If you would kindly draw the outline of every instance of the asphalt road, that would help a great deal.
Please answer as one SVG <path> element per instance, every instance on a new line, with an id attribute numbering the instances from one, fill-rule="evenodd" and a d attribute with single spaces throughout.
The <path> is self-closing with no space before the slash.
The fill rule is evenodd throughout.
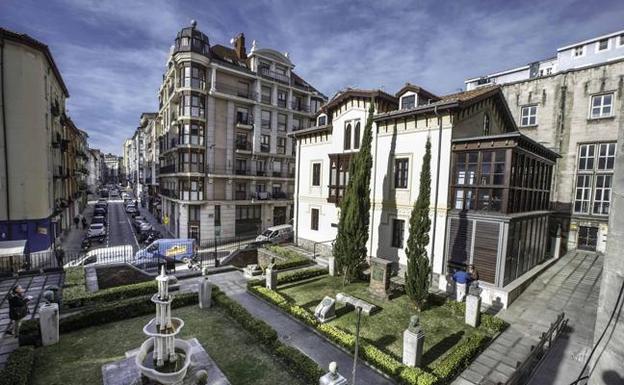
<path id="1" fill-rule="evenodd" d="M 139 249 L 139 245 L 137 239 L 130 222 L 131 218 L 125 212 L 122 200 L 108 200 L 108 234 L 106 242 L 107 247 L 127 245 L 131 245 L 135 252 Z"/>

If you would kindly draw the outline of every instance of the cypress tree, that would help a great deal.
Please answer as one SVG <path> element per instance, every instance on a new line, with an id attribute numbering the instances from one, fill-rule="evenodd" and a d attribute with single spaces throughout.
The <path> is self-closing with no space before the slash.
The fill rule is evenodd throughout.
<path id="1" fill-rule="evenodd" d="M 337 270 L 343 274 L 343 283 L 350 283 L 358 274 L 367 256 L 366 244 L 368 240 L 370 201 L 370 183 L 372 164 L 371 146 L 372 142 L 372 124 L 374 99 L 369 109 L 367 121 L 364 130 L 359 152 L 354 155 L 350 162 L 349 173 L 350 177 L 340 204 L 340 216 L 338 226 L 338 232 L 333 249 Z"/>
<path id="2" fill-rule="evenodd" d="M 426 248 L 429 243 L 429 233 L 431 225 L 431 221 L 429 217 L 429 213 L 431 186 L 431 173 L 430 169 L 431 155 L 431 146 L 430 139 L 427 137 L 425 156 L 424 154 L 420 178 L 419 194 L 411 212 L 409 234 L 406 250 L 407 260 L 407 271 L 405 275 L 405 282 L 406 291 L 411 300 L 421 309 L 425 303 L 428 296 L 430 267 Z"/>

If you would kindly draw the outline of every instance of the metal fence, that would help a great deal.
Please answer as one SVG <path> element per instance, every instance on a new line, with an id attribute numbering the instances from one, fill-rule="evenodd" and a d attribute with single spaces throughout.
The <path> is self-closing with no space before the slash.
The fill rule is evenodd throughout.
<path id="1" fill-rule="evenodd" d="M 531 376 L 535 371 L 539 364 L 551 348 L 553 343 L 557 338 L 566 328 L 568 319 L 565 319 L 565 313 L 561 312 L 557 317 L 556 321 L 550 324 L 549 330 L 541 334 L 540 340 L 537 345 L 531 346 L 531 352 L 527 358 L 522 362 L 518 361 L 516 365 L 516 370 L 508 380 L 503 385 L 517 385 L 529 383 L 528 382 Z M 504 383 L 499 382 L 498 385 L 502 385 Z"/>
<path id="2" fill-rule="evenodd" d="M 208 267 L 219 267 L 219 261 L 225 258 L 233 252 L 243 248 L 256 248 L 263 242 L 255 242 L 255 235 L 231 237 L 221 237 L 198 244 L 182 240 L 178 242 L 167 242 L 158 247 L 148 246 L 136 252 L 131 245 L 95 248 L 84 251 L 64 251 L 60 252 L 52 250 L 0 258 L 0 275 L 7 275 L 20 274 L 79 266 L 117 264 L 128 263 L 147 271 L 156 270 L 164 264 L 169 271 L 196 271 Z"/>

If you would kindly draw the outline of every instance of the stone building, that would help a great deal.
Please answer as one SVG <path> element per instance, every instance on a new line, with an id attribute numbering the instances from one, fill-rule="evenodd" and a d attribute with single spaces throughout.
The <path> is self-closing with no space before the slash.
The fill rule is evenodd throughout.
<path id="1" fill-rule="evenodd" d="M 551 228 L 552 235 L 561 229 L 563 238 L 563 246 L 569 249 L 584 249 L 604 252 L 608 231 L 608 219 L 611 201 L 611 189 L 616 152 L 617 129 L 623 124 L 624 100 L 622 96 L 624 81 L 624 30 L 559 48 L 556 57 L 507 71 L 467 80 L 466 89 L 473 89 L 492 83 L 501 85 L 509 107 L 520 130 L 528 136 L 558 153 L 562 156 L 556 166 L 551 196 L 553 208 L 556 212 Z"/>
<path id="2" fill-rule="evenodd" d="M 255 233 L 273 225 L 289 223 L 292 217 L 292 200 L 294 189 L 294 144 L 286 134 L 309 126 L 316 112 L 326 98 L 293 71 L 294 65 L 288 54 L 265 48 L 259 48 L 255 42 L 247 55 L 244 35 L 240 34 L 233 39 L 233 48 L 211 44 L 207 36 L 198 30 L 195 22 L 180 31 L 171 50 L 159 95 L 159 167 L 159 188 L 163 224 L 176 236 L 194 238 L 201 242 Z"/>

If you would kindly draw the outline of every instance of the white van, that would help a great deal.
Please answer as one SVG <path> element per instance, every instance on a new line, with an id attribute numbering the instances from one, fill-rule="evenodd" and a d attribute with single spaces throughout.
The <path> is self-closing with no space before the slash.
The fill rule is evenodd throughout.
<path id="1" fill-rule="evenodd" d="M 122 246 L 99 248 L 88 251 L 86 255 L 76 260 L 66 263 L 64 267 L 71 267 L 98 264 L 132 263 L 134 260 L 134 255 L 132 245 L 124 245 Z"/>
<path id="2" fill-rule="evenodd" d="M 267 229 L 260 235 L 256 239 L 256 241 L 269 241 L 274 244 L 285 242 L 292 240 L 293 234 L 293 229 L 292 225 L 285 224 L 287 225 L 281 225 L 270 227 Z"/>

